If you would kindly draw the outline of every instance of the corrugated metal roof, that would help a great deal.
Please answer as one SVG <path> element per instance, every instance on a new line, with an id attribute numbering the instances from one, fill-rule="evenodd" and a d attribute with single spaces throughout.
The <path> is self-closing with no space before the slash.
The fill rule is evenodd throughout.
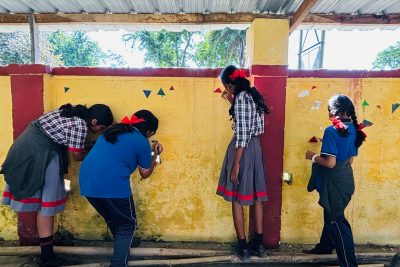
<path id="1" fill-rule="evenodd" d="M 249 13 L 274 14 L 290 16 L 294 14 L 304 0 L 0 0 L 0 14 L 15 13 L 40 13 L 45 14 L 58 13 L 71 14 L 88 13 L 141 14 L 151 14 L 155 13 L 168 14 L 213 13 Z M 311 13 L 320 14 L 357 14 L 361 15 L 382 14 L 400 14 L 400 0 L 318 0 L 311 10 Z M 106 30 L 129 29 L 142 29 L 143 25 L 107 23 L 97 25 L 89 23 L 81 24 L 65 23 L 53 24 L 47 23 L 38 25 L 44 31 L 56 29 L 87 30 L 100 28 Z M 331 24 L 327 25 L 316 23 L 314 24 L 302 24 L 297 29 L 331 29 L 338 28 L 344 30 L 358 29 L 362 30 L 379 29 L 397 29 L 400 25 L 390 24 L 368 25 L 343 25 Z M 228 24 L 224 25 L 184 25 L 185 29 L 193 30 L 209 28 L 217 29 L 228 26 L 237 29 L 245 29 L 249 25 L 244 23 L 239 25 Z M 147 30 L 155 30 L 164 28 L 175 31 L 181 29 L 182 25 L 178 27 L 171 25 L 155 25 L 145 24 Z M 1 24 L 1 31 L 11 31 L 20 26 L 9 24 Z"/>
<path id="2" fill-rule="evenodd" d="M 94 13 L 105 13 L 107 10 L 113 13 L 128 13 L 132 12 L 143 13 L 153 13 L 157 12 L 166 13 L 202 13 L 206 11 L 213 13 L 227 13 L 232 11 L 237 13 L 266 12 L 282 14 L 293 14 L 304 0 L 140 0 L 39 0 L 0 0 L 0 13 L 30 13 L 34 12 L 41 13 L 54 13 L 58 12 L 67 13 L 79 13 L 83 12 Z M 319 0 L 311 10 L 312 13 L 325 13 L 350 14 L 357 12 L 360 14 L 376 14 L 380 12 L 387 14 L 391 14 L 400 13 L 400 0 Z"/>

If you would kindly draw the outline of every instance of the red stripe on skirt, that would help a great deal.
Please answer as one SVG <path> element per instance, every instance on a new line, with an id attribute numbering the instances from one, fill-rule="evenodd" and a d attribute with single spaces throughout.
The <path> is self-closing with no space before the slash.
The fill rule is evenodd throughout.
<path id="1" fill-rule="evenodd" d="M 68 150 L 72 152 L 82 152 L 83 150 L 83 148 L 76 148 L 68 147 Z"/>
<path id="2" fill-rule="evenodd" d="M 3 192 L 3 197 L 7 197 L 12 199 L 12 200 L 20 202 L 26 204 L 41 204 L 42 207 L 54 207 L 62 205 L 66 203 L 66 198 L 60 200 L 48 202 L 44 201 L 43 202 L 41 198 L 25 198 L 20 200 L 16 200 L 14 196 L 10 193 L 12 192 L 5 192 L 7 191 Z"/>
<path id="3" fill-rule="evenodd" d="M 254 194 L 248 195 L 244 195 L 240 194 L 236 191 L 228 191 L 225 187 L 221 186 L 218 186 L 217 191 L 219 191 L 223 193 L 227 196 L 231 197 L 233 196 L 237 196 L 239 199 L 244 200 L 253 200 L 254 198 L 254 196 L 259 197 L 263 197 L 267 196 L 267 192 L 263 191 L 261 192 L 257 192 Z"/>

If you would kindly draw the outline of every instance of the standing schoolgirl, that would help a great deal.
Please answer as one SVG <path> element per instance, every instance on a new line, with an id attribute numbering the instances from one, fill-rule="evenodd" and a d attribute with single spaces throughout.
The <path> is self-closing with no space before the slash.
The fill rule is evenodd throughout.
<path id="1" fill-rule="evenodd" d="M 68 164 L 67 150 L 71 151 L 75 160 L 81 161 L 86 155 L 87 151 L 83 149 L 88 130 L 99 132 L 113 123 L 113 117 L 109 107 L 102 104 L 97 104 L 87 108 L 82 105 L 73 106 L 69 103 L 57 109 L 42 116 L 30 123 L 21 135 L 13 143 L 2 166 L 1 173 L 3 173 L 7 184 L 3 194 L 2 204 L 8 205 L 17 212 L 37 212 L 37 228 L 40 241 L 42 265 L 50 264 L 54 257 L 53 250 L 53 231 L 54 215 L 65 210 L 66 194 L 63 177 L 67 170 Z"/>
<path id="2" fill-rule="evenodd" d="M 362 130 L 362 124 L 358 125 L 357 118 L 354 106 L 350 98 L 342 94 L 333 96 L 328 103 L 329 117 L 333 124 L 325 129 L 320 155 L 310 151 L 306 151 L 306 159 L 312 160 L 313 164 L 311 177 L 307 188 L 310 192 L 316 189 L 319 193 L 319 204 L 324 208 L 324 226 L 319 243 L 312 250 L 305 250 L 302 252 L 312 254 L 331 254 L 334 248 L 338 256 L 340 267 L 350 267 L 357 266 L 352 232 L 351 227 L 344 215 L 344 211 L 352 197 L 355 187 L 352 166 L 353 157 L 358 155 L 358 149 L 366 137 Z"/>
<path id="3" fill-rule="evenodd" d="M 153 157 L 148 138 L 154 135 L 158 128 L 158 120 L 150 111 L 142 110 L 133 114 L 130 119 L 126 117 L 120 123 L 116 124 L 109 128 L 100 136 L 89 154 L 81 164 L 79 177 L 80 191 L 81 195 L 86 197 L 90 203 L 104 219 L 114 237 L 114 251 L 111 260 L 111 266 L 114 267 L 126 266 L 128 261 L 132 239 L 136 226 L 136 217 L 135 208 L 130 185 L 130 176 L 139 166 L 139 172 L 142 178 L 148 178 L 152 173 L 156 164 L 157 157 L 163 150 L 162 144 L 155 143 L 153 150 Z"/>
<path id="4" fill-rule="evenodd" d="M 230 65 L 223 70 L 220 77 L 225 89 L 223 96 L 231 102 L 229 113 L 232 117 L 234 121 L 234 136 L 229 145 L 224 159 L 218 186 L 216 193 L 232 204 L 233 219 L 238 241 L 237 252 L 241 259 L 247 263 L 250 259 L 250 254 L 261 256 L 265 255 L 265 249 L 263 245 L 263 207 L 262 202 L 267 201 L 267 197 L 263 159 L 259 136 L 264 132 L 264 113 L 269 113 L 269 109 L 265 104 L 263 98 L 255 87 L 251 87 L 245 71 Z M 255 217 L 255 232 L 250 243 L 246 244 L 246 239 L 244 225 L 244 218 L 243 205 L 250 206 Z"/>

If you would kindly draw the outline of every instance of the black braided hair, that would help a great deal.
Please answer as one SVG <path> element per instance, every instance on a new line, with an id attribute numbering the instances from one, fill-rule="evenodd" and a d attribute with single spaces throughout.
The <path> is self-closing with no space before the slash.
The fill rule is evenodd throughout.
<path id="1" fill-rule="evenodd" d="M 109 142 L 113 144 L 117 141 L 117 138 L 119 134 L 131 132 L 136 128 L 138 130 L 147 138 L 146 133 L 150 131 L 156 132 L 158 128 L 158 120 L 150 111 L 146 110 L 141 110 L 133 114 L 138 118 L 144 119 L 144 121 L 135 124 L 131 126 L 127 124 L 119 123 L 115 124 L 104 131 L 104 135 L 105 139 Z"/>
<path id="2" fill-rule="evenodd" d="M 342 117 L 346 116 L 350 117 L 354 126 L 356 130 L 356 147 L 360 147 L 363 142 L 365 138 L 362 132 L 358 130 L 359 126 L 355 112 L 355 108 L 353 103 L 351 99 L 347 96 L 343 94 L 339 94 L 330 98 L 328 102 L 328 110 L 331 115 L 342 120 Z M 349 132 L 348 128 L 346 127 L 344 128 L 340 128 L 336 129 L 341 136 L 348 136 Z"/>
<path id="3" fill-rule="evenodd" d="M 61 106 L 58 110 L 61 110 L 60 116 L 70 118 L 75 116 L 80 118 L 86 121 L 89 121 L 93 119 L 97 119 L 97 124 L 107 126 L 111 125 L 113 122 L 113 117 L 112 113 L 110 109 L 107 105 L 101 104 L 97 104 L 93 105 L 89 108 L 83 105 L 78 105 L 74 106 L 69 103 Z"/>
<path id="4" fill-rule="evenodd" d="M 231 106 L 229 110 L 229 114 L 233 117 L 235 116 L 234 111 L 235 102 L 236 96 L 240 94 L 243 90 L 250 94 L 257 107 L 258 112 L 262 112 L 268 114 L 270 113 L 269 107 L 265 104 L 263 96 L 259 93 L 256 87 L 251 87 L 249 80 L 245 78 L 239 77 L 233 80 L 229 77 L 234 71 L 238 69 L 235 65 L 230 65 L 225 67 L 220 76 L 220 78 L 223 84 L 229 84 L 233 85 L 235 89 L 234 94 L 234 98 Z"/>

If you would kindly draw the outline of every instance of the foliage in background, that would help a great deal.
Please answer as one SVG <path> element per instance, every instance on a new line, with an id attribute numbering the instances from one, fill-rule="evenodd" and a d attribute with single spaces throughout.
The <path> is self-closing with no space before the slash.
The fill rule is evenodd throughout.
<path id="1" fill-rule="evenodd" d="M 121 55 L 109 51 L 105 52 L 101 49 L 98 43 L 90 39 L 85 33 L 81 32 L 68 33 L 60 32 L 52 33 L 41 33 L 39 38 L 40 46 L 40 56 L 42 64 L 53 66 L 98 66 L 102 64 L 109 66 L 116 67 L 124 66 L 126 64 Z M 11 33 L 0 33 L 0 65 L 17 64 L 31 64 L 30 36 L 28 32 L 13 32 Z"/>
<path id="2" fill-rule="evenodd" d="M 227 65 L 232 64 L 243 67 L 245 63 L 245 54 L 246 32 L 243 30 L 232 30 L 228 28 L 223 29 L 225 30 L 210 31 L 205 34 L 204 39 L 198 46 L 196 52 L 194 61 L 196 62 L 199 67 L 223 67 Z"/>
<path id="3" fill-rule="evenodd" d="M 123 35 L 123 42 L 133 48 L 138 47 L 145 52 L 145 62 L 157 67 L 223 67 L 229 64 L 244 66 L 245 62 L 245 31 L 232 30 L 226 27 L 224 30 L 204 32 L 170 32 L 163 30 L 159 32 L 152 32 L 142 31 Z M 103 51 L 97 42 L 93 40 L 84 32 L 59 32 L 40 33 L 41 63 L 53 66 L 101 66 L 124 67 L 126 63 L 122 56 L 111 51 Z M 21 64 L 31 64 L 29 32 L 15 32 L 13 33 L 0 33 L 0 64 L 5 65 L 14 63 Z"/>
<path id="4" fill-rule="evenodd" d="M 17 64 L 30 64 L 31 62 L 30 37 L 28 32 L 12 32 L 10 33 L 0 33 L 0 65 Z M 59 56 L 52 54 L 53 47 L 47 40 L 47 34 L 41 34 L 39 39 L 40 43 L 41 51 L 41 63 L 54 66 L 62 65 L 62 62 Z"/>
<path id="5" fill-rule="evenodd" d="M 378 53 L 377 57 L 373 63 L 373 68 L 376 69 L 400 69 L 400 42 L 397 42 L 396 45 L 390 46 L 384 50 Z"/>
<path id="6" fill-rule="evenodd" d="M 235 64 L 239 66 L 244 66 L 245 62 L 245 44 L 246 32 L 242 31 L 226 28 L 223 30 L 204 32 L 189 32 L 185 31 L 179 32 L 168 32 L 164 30 L 157 32 L 151 32 L 143 31 L 132 34 L 127 34 L 123 37 L 125 42 L 130 44 L 133 49 L 137 45 L 140 49 L 145 51 L 145 62 L 153 63 L 157 67 L 188 67 L 188 64 L 199 67 L 223 67 L 229 64 Z"/>
<path id="7" fill-rule="evenodd" d="M 125 34 L 123 38 L 126 44 L 130 44 L 133 49 L 137 44 L 140 49 L 145 51 L 145 62 L 151 62 L 157 67 L 188 67 L 188 63 L 194 57 L 194 46 L 193 37 L 199 33 L 185 31 L 179 32 L 169 32 L 165 30 L 158 32 L 154 32 L 142 31 L 131 34 Z"/>
<path id="8" fill-rule="evenodd" d="M 101 64 L 106 64 L 113 67 L 117 67 L 125 65 L 125 62 L 122 56 L 109 51 L 105 52 L 100 48 L 98 43 L 89 38 L 86 33 L 82 32 L 64 33 L 66 32 L 57 32 L 50 34 L 49 41 L 53 48 L 52 52 L 57 56 L 60 56 L 61 60 L 65 66 L 98 66 Z"/>

